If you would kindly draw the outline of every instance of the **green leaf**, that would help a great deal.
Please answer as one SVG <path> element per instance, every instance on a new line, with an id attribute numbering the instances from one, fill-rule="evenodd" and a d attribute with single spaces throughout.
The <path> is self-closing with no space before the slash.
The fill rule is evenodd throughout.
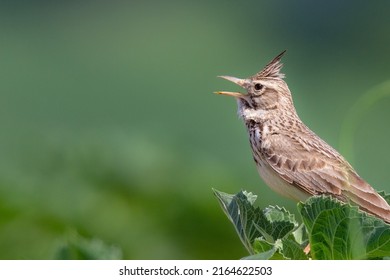
<path id="1" fill-rule="evenodd" d="M 244 258 L 242 259 L 249 260 L 285 260 L 289 258 L 284 257 L 279 251 L 281 244 L 280 242 L 275 242 L 274 244 L 270 243 L 265 240 L 261 238 L 256 238 L 253 245 L 254 250 L 255 254 Z"/>
<path id="2" fill-rule="evenodd" d="M 359 210 L 357 206 L 352 206 L 329 196 L 316 196 L 309 198 L 306 202 L 298 204 L 298 209 L 303 221 L 299 228 L 294 216 L 285 209 L 277 206 L 269 206 L 263 210 L 253 205 L 257 197 L 251 193 L 242 191 L 235 195 L 228 194 L 213 190 L 225 213 L 234 225 L 243 243 L 251 255 L 244 259 L 309 259 L 303 250 L 310 240 L 310 257 L 314 259 L 390 259 L 390 225 L 371 215 Z M 382 192 L 384 198 L 389 200 L 390 196 Z"/>
<path id="3" fill-rule="evenodd" d="M 303 219 L 305 225 L 308 229 L 310 238 L 311 250 L 311 256 L 315 259 L 376 259 L 390 256 L 390 226 L 379 219 L 359 210 L 356 206 L 352 206 L 341 202 L 334 198 L 323 196 L 311 197 L 304 203 L 300 203 L 298 207 Z"/>
<path id="4" fill-rule="evenodd" d="M 361 259 L 364 255 L 364 249 L 362 237 L 359 231 L 359 220 L 352 212 L 349 208 L 344 207 L 340 209 L 331 209 L 321 212 L 313 226 L 310 242 L 311 246 L 311 254 L 314 259 L 328 259 L 332 260 L 339 259 Z"/>
<path id="5" fill-rule="evenodd" d="M 309 242 L 309 237 L 305 226 L 303 223 L 292 233 L 296 242 L 302 246 L 306 246 Z"/>
<path id="6" fill-rule="evenodd" d="M 256 197 L 250 193 L 244 192 L 242 191 L 235 195 L 228 194 L 214 190 L 213 190 L 222 208 L 229 219 L 233 224 L 242 242 L 251 255 L 254 251 L 252 245 L 256 237 L 263 236 L 259 229 L 264 229 L 265 233 L 267 228 L 271 227 L 269 222 L 261 210 L 259 208 L 252 207 Z"/>
<path id="7" fill-rule="evenodd" d="M 285 258 L 293 260 L 308 260 L 308 258 L 299 244 L 295 241 L 291 239 L 285 238 L 286 239 L 282 239 L 282 248 L 281 253 Z"/>
<path id="8" fill-rule="evenodd" d="M 297 224 L 293 215 L 283 208 L 271 206 L 263 210 L 258 207 L 254 207 L 253 204 L 255 202 L 256 196 L 248 192 L 242 191 L 235 195 L 228 194 L 214 190 L 213 190 L 223 210 L 233 224 L 242 242 L 249 252 L 251 254 L 261 253 L 256 248 L 254 243 L 257 238 L 261 237 L 262 240 L 271 244 L 275 243 L 279 239 L 283 238 L 291 233 L 297 226 Z"/>
<path id="9" fill-rule="evenodd" d="M 272 250 L 276 251 L 274 244 L 272 244 L 261 238 L 256 238 L 253 245 L 254 252 L 257 254 L 257 253 L 261 253 Z"/>

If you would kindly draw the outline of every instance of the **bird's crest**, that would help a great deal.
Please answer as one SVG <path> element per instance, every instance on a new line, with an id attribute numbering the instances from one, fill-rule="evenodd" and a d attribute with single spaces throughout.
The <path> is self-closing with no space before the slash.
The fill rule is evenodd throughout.
<path id="1" fill-rule="evenodd" d="M 277 56 L 270 62 L 259 72 L 253 76 L 251 78 L 255 80 L 257 79 L 266 78 L 278 78 L 282 79 L 286 76 L 282 73 L 280 71 L 283 66 L 283 65 L 280 61 L 283 55 L 285 54 L 286 50 L 285 50 Z"/>

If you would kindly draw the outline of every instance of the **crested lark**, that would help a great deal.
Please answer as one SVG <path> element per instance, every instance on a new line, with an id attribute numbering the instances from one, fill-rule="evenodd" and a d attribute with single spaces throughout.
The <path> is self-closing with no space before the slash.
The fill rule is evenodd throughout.
<path id="1" fill-rule="evenodd" d="M 283 65 L 280 61 L 284 51 L 267 64 L 263 70 L 246 79 L 242 79 L 226 76 L 220 76 L 242 87 L 248 92 L 246 93 L 220 91 L 216 93 L 235 97 L 238 104 L 238 114 L 243 120 L 247 128 L 250 143 L 259 174 L 268 186 L 284 196 L 300 201 L 306 200 L 309 196 L 323 194 L 330 195 L 344 202 L 351 202 L 359 206 L 359 208 L 380 218 L 390 224 L 390 206 L 371 186 L 360 177 L 349 163 L 334 149 L 308 128 L 299 118 L 294 107 L 292 98 L 289 88 L 283 79 L 285 75 L 280 72 Z"/>

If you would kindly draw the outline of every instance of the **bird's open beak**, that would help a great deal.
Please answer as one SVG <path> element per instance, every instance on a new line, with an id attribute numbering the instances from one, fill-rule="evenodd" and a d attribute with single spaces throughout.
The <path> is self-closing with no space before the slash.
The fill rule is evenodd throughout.
<path id="1" fill-rule="evenodd" d="M 246 79 L 240 79 L 235 77 L 227 76 L 217 76 L 224 79 L 225 79 L 234 83 L 240 86 L 245 88 L 245 87 L 248 82 Z M 246 95 L 238 92 L 219 91 L 218 91 L 214 93 L 219 94 L 226 95 L 238 98 L 245 98 Z"/>

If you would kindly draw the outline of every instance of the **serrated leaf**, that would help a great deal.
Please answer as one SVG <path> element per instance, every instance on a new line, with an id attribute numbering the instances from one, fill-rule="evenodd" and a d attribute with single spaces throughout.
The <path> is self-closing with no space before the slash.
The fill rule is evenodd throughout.
<path id="1" fill-rule="evenodd" d="M 294 224 L 296 226 L 298 226 L 298 223 L 296 222 L 294 214 L 292 214 L 283 207 L 275 206 L 268 206 L 263 211 L 265 215 L 270 222 L 279 221 L 287 221 Z"/>
<path id="2" fill-rule="evenodd" d="M 242 191 L 234 195 L 224 193 L 214 190 L 214 192 L 222 207 L 225 213 L 233 224 L 244 245 L 251 254 L 255 253 L 253 246 L 253 242 L 257 237 L 261 237 L 270 243 L 274 243 L 277 239 L 281 239 L 293 231 L 297 224 L 294 219 L 294 215 L 291 214 L 283 208 L 277 207 L 268 207 L 264 211 L 259 208 L 253 206 L 255 196 L 250 193 Z"/>
<path id="3" fill-rule="evenodd" d="M 225 213 L 233 224 L 242 242 L 251 255 L 254 253 L 252 246 L 256 237 L 262 236 L 262 235 L 257 226 L 263 229 L 270 227 L 270 223 L 260 209 L 253 206 L 255 196 L 250 193 L 244 192 L 242 191 L 234 195 L 227 194 L 216 190 L 213 190 Z"/>
<path id="4" fill-rule="evenodd" d="M 379 219 L 357 209 L 357 207 L 342 203 L 331 197 L 320 196 L 310 198 L 304 203 L 299 203 L 299 209 L 306 226 L 309 230 L 311 249 L 311 254 L 314 259 L 375 259 L 390 256 L 390 226 Z"/>
<path id="5" fill-rule="evenodd" d="M 243 193 L 250 204 L 253 205 L 257 198 L 257 195 L 252 194 L 251 192 L 248 192 L 244 190 L 241 192 Z"/>
<path id="6" fill-rule="evenodd" d="M 310 239 L 311 250 L 310 254 L 313 259 L 390 259 L 390 225 L 381 220 L 358 209 L 358 207 L 349 205 L 329 196 L 317 196 L 309 198 L 305 203 L 299 203 L 298 208 L 304 223 L 296 229 L 297 225 L 294 216 L 283 208 L 270 206 L 263 210 L 253 206 L 256 196 L 251 193 L 243 191 L 235 195 L 227 194 L 213 190 L 228 218 L 232 221 L 244 245 L 252 255 L 244 259 L 308 259 L 302 249 Z M 388 194 L 381 193 L 386 200 L 390 198 Z"/>

